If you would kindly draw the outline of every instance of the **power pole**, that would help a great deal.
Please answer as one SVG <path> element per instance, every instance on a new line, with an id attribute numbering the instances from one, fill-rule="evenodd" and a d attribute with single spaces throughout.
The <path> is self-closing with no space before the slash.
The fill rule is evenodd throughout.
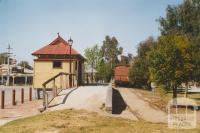
<path id="1" fill-rule="evenodd" d="M 6 85 L 9 86 L 10 80 L 10 53 L 11 55 L 10 50 L 13 48 L 11 48 L 9 43 L 7 50 L 8 50 L 7 57 L 8 55 L 7 60 L 8 69 L 7 76 L 7 80 Z"/>

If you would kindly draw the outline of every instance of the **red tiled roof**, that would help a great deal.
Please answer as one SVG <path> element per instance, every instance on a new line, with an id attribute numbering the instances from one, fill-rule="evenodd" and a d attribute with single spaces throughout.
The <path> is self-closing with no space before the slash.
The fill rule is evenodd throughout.
<path id="1" fill-rule="evenodd" d="M 53 54 L 57 54 L 61 55 L 70 54 L 70 47 L 68 42 L 64 40 L 61 36 L 58 35 L 58 37 L 48 45 L 47 45 L 36 51 L 31 54 L 34 55 L 40 55 L 44 54 L 42 55 L 46 54 L 50 55 Z M 80 55 L 75 49 L 71 48 L 71 54 L 74 55 Z"/>

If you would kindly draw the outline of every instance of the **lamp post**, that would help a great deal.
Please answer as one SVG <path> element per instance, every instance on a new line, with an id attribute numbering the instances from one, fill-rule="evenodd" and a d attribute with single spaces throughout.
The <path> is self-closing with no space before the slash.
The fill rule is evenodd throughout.
<path id="1" fill-rule="evenodd" d="M 70 39 L 68 41 L 70 48 L 70 53 L 69 66 L 69 86 L 71 89 L 72 85 L 72 78 L 71 65 L 71 57 L 72 59 L 71 53 L 71 49 L 73 42 L 73 41 L 70 36 Z"/>

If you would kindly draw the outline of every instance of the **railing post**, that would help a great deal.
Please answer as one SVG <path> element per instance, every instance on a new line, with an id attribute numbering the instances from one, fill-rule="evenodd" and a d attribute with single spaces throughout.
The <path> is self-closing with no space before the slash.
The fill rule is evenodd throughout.
<path id="1" fill-rule="evenodd" d="M 22 87 L 21 92 L 21 102 L 23 105 L 24 101 L 24 89 Z"/>
<path id="2" fill-rule="evenodd" d="M 61 75 L 60 78 L 60 89 L 63 89 L 63 75 Z"/>
<path id="3" fill-rule="evenodd" d="M 74 87 L 74 75 L 72 75 L 72 87 Z"/>
<path id="4" fill-rule="evenodd" d="M 43 86 L 43 105 L 45 109 L 47 108 L 46 103 L 46 90 L 45 92 L 46 86 Z"/>
<path id="5" fill-rule="evenodd" d="M 57 96 L 56 95 L 56 90 L 55 79 L 53 81 L 53 85 L 52 89 L 53 93 L 53 97 Z"/>
<path id="6" fill-rule="evenodd" d="M 12 101 L 12 105 L 16 105 L 15 96 L 16 92 L 17 91 L 13 90 Z"/>
<path id="7" fill-rule="evenodd" d="M 46 100 L 45 98 L 46 102 L 45 103 L 47 104 L 45 105 L 47 109 L 48 107 L 48 93 L 45 93 L 46 97 L 45 95 Z"/>
<path id="8" fill-rule="evenodd" d="M 69 88 L 73 87 L 72 86 L 72 74 L 70 72 L 69 77 Z"/>
<path id="9" fill-rule="evenodd" d="M 32 101 L 32 87 L 30 87 L 29 90 L 29 101 Z"/>
<path id="10" fill-rule="evenodd" d="M 4 109 L 4 106 L 5 102 L 4 104 L 5 100 L 5 91 L 1 91 L 1 109 Z"/>

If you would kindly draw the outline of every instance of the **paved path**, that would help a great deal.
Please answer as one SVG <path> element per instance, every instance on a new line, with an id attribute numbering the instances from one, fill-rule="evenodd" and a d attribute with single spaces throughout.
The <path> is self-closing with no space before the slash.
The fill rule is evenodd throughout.
<path id="1" fill-rule="evenodd" d="M 64 90 L 49 104 L 50 108 L 47 110 L 55 110 L 68 108 L 81 109 L 86 109 L 90 111 L 96 111 L 98 112 L 102 106 L 103 103 L 105 103 L 106 96 L 106 92 L 108 88 L 107 86 L 81 86 L 77 88 L 68 89 Z"/>
<path id="2" fill-rule="evenodd" d="M 149 104 L 149 103 L 143 100 L 131 91 L 129 89 L 125 88 L 118 88 L 119 91 L 124 100 L 127 105 L 136 116 L 140 119 L 142 119 L 149 122 L 158 123 L 166 123 L 167 121 L 167 114 L 164 112 L 160 110 L 152 108 Z"/>

